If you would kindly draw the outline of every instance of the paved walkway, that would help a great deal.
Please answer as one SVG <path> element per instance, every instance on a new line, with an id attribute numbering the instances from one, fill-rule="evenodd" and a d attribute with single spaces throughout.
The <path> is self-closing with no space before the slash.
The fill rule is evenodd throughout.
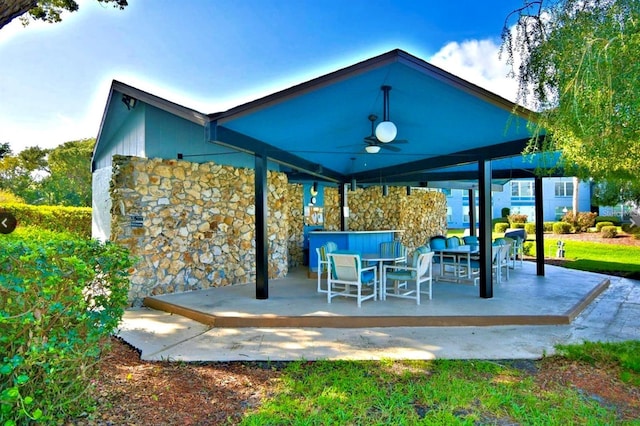
<path id="1" fill-rule="evenodd" d="M 640 282 L 610 276 L 610 286 L 589 305 L 568 325 L 536 326 L 432 327 L 331 328 L 212 328 L 184 317 L 146 308 L 126 310 L 119 334 L 121 338 L 140 350 L 142 358 L 148 360 L 217 361 L 349 359 L 367 360 L 373 359 L 537 359 L 555 352 L 554 345 L 590 341 L 619 341 L 640 339 Z"/>

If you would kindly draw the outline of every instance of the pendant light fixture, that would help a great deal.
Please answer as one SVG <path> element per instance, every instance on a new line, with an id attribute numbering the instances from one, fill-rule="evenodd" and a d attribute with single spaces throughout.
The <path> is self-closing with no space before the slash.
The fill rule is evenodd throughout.
<path id="1" fill-rule="evenodd" d="M 383 120 L 377 126 L 375 132 L 376 137 L 379 141 L 383 143 L 387 143 L 393 141 L 397 134 L 397 130 L 396 126 L 389 118 L 389 92 L 392 86 L 384 85 L 381 88 L 383 92 Z"/>

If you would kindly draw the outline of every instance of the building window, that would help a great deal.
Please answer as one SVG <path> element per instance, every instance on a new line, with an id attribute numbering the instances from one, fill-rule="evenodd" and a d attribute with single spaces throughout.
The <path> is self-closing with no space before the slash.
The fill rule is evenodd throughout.
<path id="1" fill-rule="evenodd" d="M 573 182 L 567 181 L 565 182 L 556 182 L 555 185 L 555 196 L 558 197 L 572 197 L 573 195 Z"/>
<path id="2" fill-rule="evenodd" d="M 451 207 L 447 207 L 447 222 L 453 222 L 452 209 Z"/>
<path id="3" fill-rule="evenodd" d="M 444 196 L 450 197 L 452 196 L 452 192 L 450 188 L 442 188 L 440 191 L 444 194 L 446 195 Z"/>
<path id="4" fill-rule="evenodd" d="M 511 181 L 511 193 L 512 197 L 521 198 L 534 198 L 534 181 Z"/>

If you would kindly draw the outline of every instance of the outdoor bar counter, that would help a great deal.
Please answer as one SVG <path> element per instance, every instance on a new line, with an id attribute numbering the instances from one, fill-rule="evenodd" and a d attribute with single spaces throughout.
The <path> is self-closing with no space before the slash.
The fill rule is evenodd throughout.
<path id="1" fill-rule="evenodd" d="M 339 250 L 348 250 L 358 252 L 362 254 L 367 253 L 378 253 L 380 242 L 390 242 L 400 238 L 398 234 L 404 232 L 403 230 L 381 230 L 377 231 L 313 231 L 309 233 L 309 272 L 317 272 L 317 266 L 318 262 L 316 249 L 327 242 L 332 241 L 336 243 Z"/>

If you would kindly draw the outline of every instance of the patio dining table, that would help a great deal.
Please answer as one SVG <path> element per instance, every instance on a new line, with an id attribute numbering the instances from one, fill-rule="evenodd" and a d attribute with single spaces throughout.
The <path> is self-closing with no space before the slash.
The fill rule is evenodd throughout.
<path id="1" fill-rule="evenodd" d="M 363 261 L 370 262 L 378 262 L 378 269 L 379 267 L 378 275 L 378 279 L 382 284 L 384 269 L 383 267 L 385 262 L 389 262 L 396 263 L 407 259 L 403 256 L 399 256 L 395 257 L 393 256 L 383 255 L 379 253 L 364 253 L 361 258 Z M 384 300 L 383 289 L 381 284 L 379 287 L 380 296 L 380 300 Z"/>
<path id="2" fill-rule="evenodd" d="M 456 278 L 461 278 L 458 274 L 459 268 L 461 265 L 465 265 L 467 274 L 465 278 L 472 279 L 471 266 L 471 257 L 479 255 L 479 245 L 462 245 L 460 246 L 440 249 L 434 250 L 435 255 L 439 256 L 440 264 L 441 265 L 440 276 L 444 276 L 444 264 L 445 266 L 444 257 L 453 257 L 455 260 L 451 265 L 456 267 Z"/>

